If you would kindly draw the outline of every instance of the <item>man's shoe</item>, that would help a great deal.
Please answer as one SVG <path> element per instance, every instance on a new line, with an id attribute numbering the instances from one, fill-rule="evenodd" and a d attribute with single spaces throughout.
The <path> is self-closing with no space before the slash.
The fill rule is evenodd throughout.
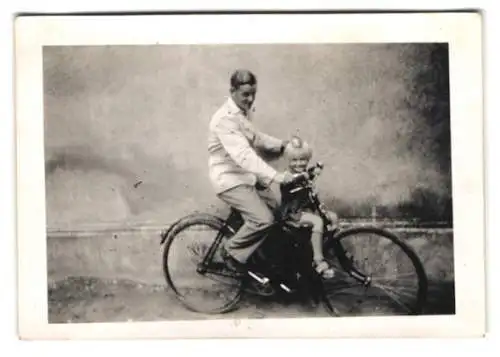
<path id="1" fill-rule="evenodd" d="M 240 262 L 231 256 L 224 247 L 221 250 L 221 255 L 224 262 L 227 268 L 239 276 L 243 276 L 247 274 L 246 264 Z"/>

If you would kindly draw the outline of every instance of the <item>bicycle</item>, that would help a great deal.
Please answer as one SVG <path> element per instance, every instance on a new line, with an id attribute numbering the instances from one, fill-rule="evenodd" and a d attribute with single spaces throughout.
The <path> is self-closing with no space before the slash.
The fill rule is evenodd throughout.
<path id="1" fill-rule="evenodd" d="M 161 244 L 165 243 L 162 262 L 165 280 L 178 299 L 188 310 L 208 314 L 222 314 L 236 309 L 244 292 L 261 296 L 295 296 L 310 303 L 314 306 L 322 305 L 330 316 L 351 316 L 386 314 L 421 315 L 426 302 L 428 283 L 423 264 L 411 246 L 386 229 L 373 226 L 363 226 L 332 229 L 330 220 L 313 184 L 323 169 L 322 163 L 318 163 L 296 178 L 293 192 L 307 190 L 308 198 L 324 221 L 323 247 L 325 259 L 336 269 L 336 277 L 328 280 L 321 278 L 312 267 L 312 249 L 310 243 L 311 226 L 299 224 L 287 217 L 277 217 L 273 225 L 261 231 L 268 236 L 250 259 L 248 273 L 241 277 L 227 270 L 220 254 L 219 248 L 225 239 L 229 239 L 243 223 L 240 213 L 232 208 L 225 219 L 210 213 L 194 213 L 181 218 L 161 233 Z M 202 227 L 194 233 L 206 233 L 203 240 L 199 235 L 185 239 L 183 235 L 197 227 Z M 176 251 L 183 242 L 186 247 L 185 251 Z"/>

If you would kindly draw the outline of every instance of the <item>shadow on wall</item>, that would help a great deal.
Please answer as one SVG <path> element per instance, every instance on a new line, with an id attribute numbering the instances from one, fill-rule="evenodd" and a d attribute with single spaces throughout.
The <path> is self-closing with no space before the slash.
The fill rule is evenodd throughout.
<path id="1" fill-rule="evenodd" d="M 87 147 L 65 147 L 53 153 L 46 161 L 46 180 L 49 227 L 69 227 L 81 224 L 96 224 L 117 223 L 132 224 L 136 222 L 147 222 L 168 224 L 179 216 L 197 209 L 216 212 L 222 208 L 215 198 L 211 200 L 205 189 L 199 187 L 199 172 L 188 169 L 180 169 L 166 159 L 163 163 L 136 150 L 132 159 L 119 159 L 99 154 Z"/>
<path id="2" fill-rule="evenodd" d="M 325 204 L 337 213 L 341 218 L 346 219 L 368 218 L 373 219 L 402 220 L 412 221 L 415 224 L 444 224 L 449 227 L 452 227 L 453 217 L 453 204 L 452 197 L 438 194 L 432 188 L 424 187 L 415 187 L 412 191 L 408 199 L 388 204 L 381 204 L 375 199 L 368 199 L 363 202 L 352 202 L 344 200 L 340 197 L 336 197 L 328 194 L 324 197 Z"/>

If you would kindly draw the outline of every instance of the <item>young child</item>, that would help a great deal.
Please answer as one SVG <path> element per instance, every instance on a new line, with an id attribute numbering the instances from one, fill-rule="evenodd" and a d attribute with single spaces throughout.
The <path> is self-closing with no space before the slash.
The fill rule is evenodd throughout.
<path id="1" fill-rule="evenodd" d="M 308 223 L 312 225 L 311 243 L 313 252 L 313 265 L 316 271 L 324 278 L 328 279 L 334 277 L 335 272 L 324 259 L 322 247 L 323 226 L 323 222 L 320 216 L 311 209 L 307 204 L 308 197 L 304 195 L 304 191 L 297 193 L 290 193 L 289 190 L 294 187 L 281 186 L 282 205 L 281 203 L 282 213 L 302 223 Z M 298 174 L 304 172 L 312 156 L 312 150 L 309 145 L 298 136 L 293 136 L 285 149 L 285 155 L 288 160 L 288 169 L 291 174 Z M 336 226 L 337 220 L 337 215 L 333 212 L 328 211 L 329 218 L 332 220 L 332 225 Z"/>

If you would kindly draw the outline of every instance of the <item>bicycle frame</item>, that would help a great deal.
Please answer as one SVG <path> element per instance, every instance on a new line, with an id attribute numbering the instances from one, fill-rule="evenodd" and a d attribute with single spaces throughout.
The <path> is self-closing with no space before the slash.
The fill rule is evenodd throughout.
<path id="1" fill-rule="evenodd" d="M 325 257 L 333 263 L 341 274 L 338 281 L 334 279 L 332 286 L 315 271 L 312 262 L 313 252 L 310 240 L 312 231 L 310 225 L 305 226 L 285 214 L 276 215 L 274 223 L 258 232 L 267 236 L 262 244 L 251 258 L 247 274 L 241 275 L 231 271 L 218 256 L 218 248 L 240 228 L 244 220 L 239 211 L 232 209 L 226 219 L 207 213 L 195 213 L 182 217 L 161 233 L 161 243 L 167 242 L 163 254 L 163 268 L 166 280 L 183 304 L 194 311 L 208 311 L 203 307 L 196 306 L 199 302 L 189 302 L 192 291 L 185 293 L 177 289 L 176 277 L 177 263 L 169 264 L 169 253 L 177 235 L 193 226 L 206 226 L 213 236 L 204 241 L 194 252 L 198 259 L 194 270 L 199 274 L 223 284 L 236 285 L 230 288 L 234 293 L 230 301 L 219 307 L 209 308 L 210 313 L 227 311 L 236 305 L 244 291 L 263 296 L 279 295 L 283 293 L 318 303 L 323 302 L 329 313 L 338 316 L 334 304 L 330 299 L 330 292 L 336 295 L 336 290 L 349 289 L 354 285 L 364 290 L 373 284 L 376 292 L 381 289 L 379 279 L 374 277 L 372 282 L 371 271 L 378 272 L 368 267 L 365 275 L 357 269 L 358 251 L 349 247 L 356 248 L 358 240 L 354 236 L 366 234 L 374 235 L 379 239 L 387 239 L 409 258 L 410 266 L 415 271 L 418 284 L 414 299 L 405 304 L 387 292 L 388 299 L 409 313 L 418 313 L 425 302 L 427 289 L 427 279 L 422 264 L 411 247 L 389 232 L 373 227 L 354 227 L 342 229 L 333 226 L 328 209 L 321 201 L 312 182 L 318 172 L 312 168 L 307 171 L 312 174 L 302 181 L 292 183 L 283 194 L 301 191 L 300 196 L 305 195 L 304 203 L 321 217 L 324 226 L 323 245 Z M 360 260 L 359 268 L 364 269 L 366 258 Z M 358 305 L 362 302 L 355 294 L 354 303 Z M 378 264 L 383 263 L 376 260 L 368 263 Z M 191 256 L 186 256 L 192 265 Z M 385 250 L 385 245 L 381 246 L 375 246 Z M 404 282 L 401 289 L 406 289 Z M 172 281 L 172 271 L 175 277 Z M 182 272 L 179 278 L 183 279 Z"/>

